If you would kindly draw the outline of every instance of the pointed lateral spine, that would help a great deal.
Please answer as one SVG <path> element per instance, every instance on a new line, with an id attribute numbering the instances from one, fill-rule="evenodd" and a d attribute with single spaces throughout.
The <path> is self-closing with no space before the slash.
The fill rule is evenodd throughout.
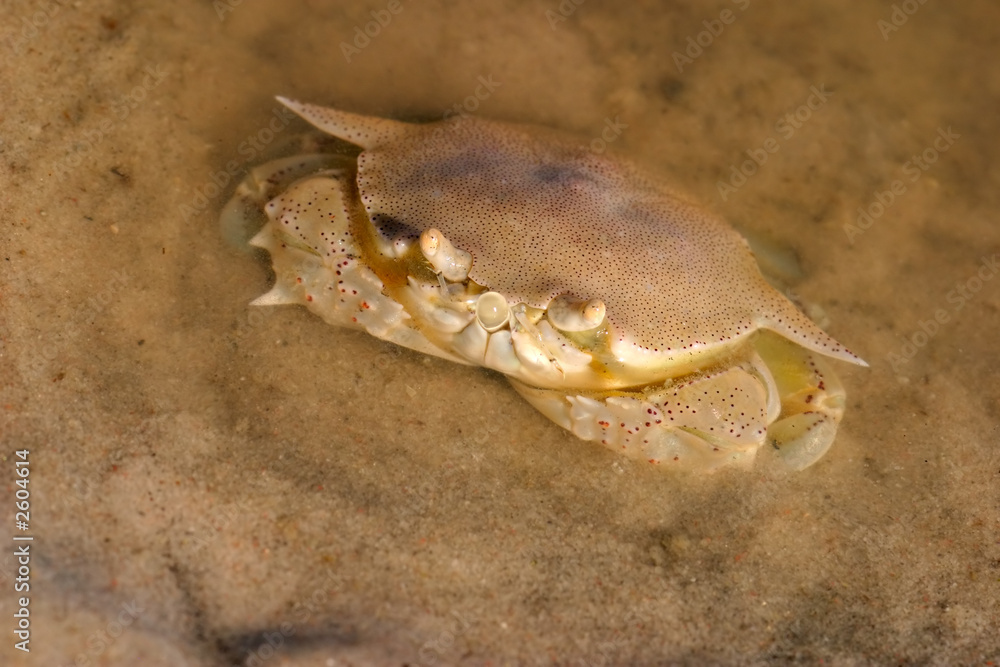
<path id="1" fill-rule="evenodd" d="M 864 367 L 868 367 L 868 363 L 845 347 L 831 336 L 821 329 L 804 314 L 797 310 L 788 302 L 788 309 L 781 318 L 773 315 L 759 324 L 804 348 L 822 355 Z"/>
<path id="2" fill-rule="evenodd" d="M 311 124 L 323 131 L 367 150 L 399 139 L 413 131 L 413 125 L 398 121 L 346 112 L 300 102 L 279 96 L 277 100 Z"/>

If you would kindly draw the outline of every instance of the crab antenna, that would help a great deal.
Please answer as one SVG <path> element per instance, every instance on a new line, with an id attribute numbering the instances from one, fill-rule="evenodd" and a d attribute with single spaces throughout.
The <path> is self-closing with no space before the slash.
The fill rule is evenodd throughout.
<path id="1" fill-rule="evenodd" d="M 412 131 L 412 125 L 403 122 L 351 113 L 300 102 L 279 96 L 275 98 L 288 108 L 319 129 L 365 149 L 371 149 L 401 137 Z"/>

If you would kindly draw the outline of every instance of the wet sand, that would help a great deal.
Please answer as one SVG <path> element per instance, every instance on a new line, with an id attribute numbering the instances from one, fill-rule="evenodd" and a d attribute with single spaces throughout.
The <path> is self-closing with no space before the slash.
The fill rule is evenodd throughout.
<path id="1" fill-rule="evenodd" d="M 1000 233 L 997 228 L 1000 77 L 995 61 L 1000 11 L 994 3 L 891 3 L 640 2 L 621 8 L 594 2 L 418 3 L 229 2 L 208 3 L 8 2 L 0 35 L 0 153 L 4 168 L 0 206 L 0 439 L 5 473 L 0 500 L 9 547 L 0 558 L 0 663 L 47 665 L 188 665 L 815 664 L 996 664 L 1000 659 L 1000 345 Z M 753 470 L 692 477 L 663 474 L 568 435 L 519 399 L 500 376 L 403 351 L 359 333 L 331 328 L 299 307 L 251 309 L 246 304 L 269 287 L 268 264 L 224 240 L 217 218 L 239 175 L 306 125 L 281 114 L 274 94 L 398 118 L 437 119 L 457 105 L 484 117 L 549 125 L 596 140 L 609 121 L 626 125 L 608 147 L 648 164 L 746 231 L 794 252 L 802 271 L 793 290 L 826 313 L 829 331 L 872 363 L 868 370 L 837 364 L 849 401 L 837 441 L 825 459 L 801 473 L 783 472 L 765 452 Z M 30 655 L 14 647 L 17 570 L 14 536 L 30 536 Z M 26 531 L 15 528 L 16 450 L 30 460 L 30 522 Z M 743 180 L 734 171 L 766 147 L 768 158 Z M 357 35 L 379 17 L 385 24 L 366 42 Z"/>

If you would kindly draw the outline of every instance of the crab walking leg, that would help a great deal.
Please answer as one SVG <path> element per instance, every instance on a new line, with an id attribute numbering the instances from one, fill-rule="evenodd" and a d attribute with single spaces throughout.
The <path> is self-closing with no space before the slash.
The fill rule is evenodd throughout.
<path id="1" fill-rule="evenodd" d="M 545 415 L 580 438 L 598 442 L 628 457 L 658 465 L 691 470 L 704 470 L 737 464 L 749 465 L 765 439 L 769 407 L 769 388 L 752 362 L 746 362 L 729 368 L 686 378 L 682 381 L 634 392 L 614 391 L 569 393 L 532 387 L 512 379 L 515 389 Z"/>
<path id="2" fill-rule="evenodd" d="M 825 358 L 775 335 L 762 335 L 756 343 L 756 348 L 772 373 L 781 399 L 781 413 L 777 420 L 768 427 L 768 440 L 789 467 L 800 470 L 812 465 L 826 453 L 835 439 L 838 424 L 844 412 L 846 395 L 842 385 Z"/>

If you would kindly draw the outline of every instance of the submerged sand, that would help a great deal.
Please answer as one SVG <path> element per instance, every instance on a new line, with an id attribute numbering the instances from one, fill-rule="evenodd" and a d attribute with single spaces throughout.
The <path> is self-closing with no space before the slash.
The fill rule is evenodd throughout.
<path id="1" fill-rule="evenodd" d="M 0 206 L 0 430 L 5 556 L 0 556 L 0 663 L 45 665 L 764 664 L 992 664 L 1000 660 L 1000 345 L 998 188 L 1000 8 L 989 2 L 638 2 L 622 7 L 593 2 L 448 3 L 444 2 L 11 2 L 0 35 L 0 151 L 4 168 Z M 281 113 L 275 93 L 383 116 L 432 119 L 458 109 L 492 118 L 550 125 L 598 140 L 609 123 L 625 126 L 608 147 L 643 161 L 745 230 L 794 251 L 803 270 L 794 290 L 828 316 L 828 331 L 870 361 L 870 370 L 837 365 L 848 392 L 848 409 L 832 452 L 802 473 L 783 473 L 766 454 L 752 471 L 691 478 L 666 475 L 575 439 L 536 413 L 496 375 L 413 354 L 355 332 L 333 329 L 300 308 L 250 309 L 246 304 L 269 287 L 267 264 L 228 242 L 218 228 L 218 212 L 246 168 L 305 126 Z M 15 649 L 18 567 L 13 536 L 30 536 L 30 655 Z M 26 531 L 15 527 L 17 450 L 30 461 L 30 522 Z"/>

